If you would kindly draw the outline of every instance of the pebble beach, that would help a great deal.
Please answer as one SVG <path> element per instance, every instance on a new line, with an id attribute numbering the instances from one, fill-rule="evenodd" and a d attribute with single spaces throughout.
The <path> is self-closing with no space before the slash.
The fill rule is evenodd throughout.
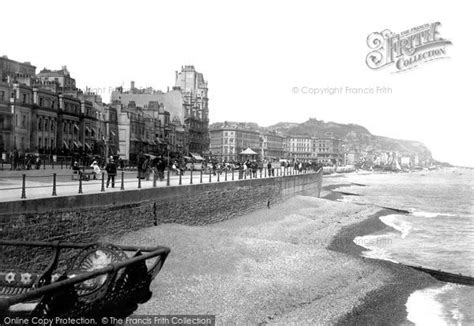
<path id="1" fill-rule="evenodd" d="M 429 276 L 389 262 L 363 258 L 359 255 L 362 249 L 353 242 L 356 236 L 372 233 L 387 227 L 377 218 L 388 211 L 375 206 L 336 201 L 332 191 L 338 182 L 337 178 L 328 179 L 320 198 L 299 195 L 280 203 L 222 222 L 205 226 L 192 226 L 173 224 L 164 224 L 125 234 L 117 239 L 107 239 L 115 243 L 146 246 L 163 245 L 170 247 L 171 252 L 162 270 L 152 284 L 153 297 L 136 311 L 136 315 L 159 314 L 203 314 L 216 315 L 216 325 L 247 325 L 264 324 L 287 325 L 404 324 L 406 319 L 405 303 L 410 292 L 436 282 Z"/>

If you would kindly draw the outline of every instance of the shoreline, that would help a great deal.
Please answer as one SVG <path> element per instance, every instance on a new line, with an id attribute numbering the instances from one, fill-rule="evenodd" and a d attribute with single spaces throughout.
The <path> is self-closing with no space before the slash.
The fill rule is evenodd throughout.
<path id="1" fill-rule="evenodd" d="M 161 272 L 152 284 L 151 289 L 154 294 L 150 301 L 139 307 L 136 314 L 171 314 L 175 313 L 214 314 L 218 325 L 230 323 L 239 324 L 298 324 L 305 325 L 322 324 L 339 325 L 406 324 L 406 299 L 414 291 L 437 283 L 429 275 L 389 262 L 360 257 L 360 253 L 366 249 L 356 245 L 353 241 L 354 237 L 388 229 L 377 217 L 394 212 L 371 205 L 359 205 L 327 199 L 300 195 L 263 209 L 259 209 L 219 223 L 197 226 L 174 224 L 162 224 L 125 234 L 114 240 L 122 244 L 165 245 L 171 248 L 171 253 Z M 323 188 L 327 196 L 329 188 Z"/>
<path id="2" fill-rule="evenodd" d="M 147 303 L 139 307 L 136 314 L 153 314 L 158 312 L 165 314 L 191 312 L 195 314 L 215 313 L 219 325 L 231 322 L 235 324 L 299 324 L 303 325 L 326 324 L 332 325 L 343 322 L 355 311 L 359 311 L 370 294 L 392 282 L 393 272 L 358 256 L 327 249 L 335 237 L 345 227 L 358 224 L 379 211 L 378 207 L 355 205 L 302 195 L 293 197 L 270 208 L 260 209 L 232 219 L 200 227 L 174 224 L 163 224 L 126 234 L 117 239 L 122 244 L 139 244 L 148 246 L 158 244 L 169 246 L 172 251 L 161 272 L 152 284 L 152 290 L 155 294 Z M 349 243 L 353 243 L 352 239 L 344 238 Z"/>
<path id="3" fill-rule="evenodd" d="M 362 304 L 356 307 L 349 313 L 339 319 L 336 325 L 376 325 L 383 324 L 389 325 L 412 324 L 407 318 L 406 302 L 411 294 L 416 291 L 440 283 L 427 274 L 412 269 L 408 267 L 396 264 L 392 262 L 378 259 L 365 258 L 361 255 L 363 251 L 367 251 L 367 249 L 356 244 L 353 240 L 359 236 L 363 236 L 386 230 L 398 231 L 380 221 L 380 217 L 396 213 L 400 214 L 399 209 L 381 208 L 379 211 L 358 223 L 343 227 L 333 238 L 326 249 L 343 253 L 363 259 L 365 263 L 374 265 L 392 274 L 392 279 L 382 287 L 368 293 L 364 298 Z M 331 192 L 323 198 L 336 201 L 343 196 L 333 191 L 336 188 L 348 186 L 345 184 L 327 186 L 329 187 L 324 189 Z M 346 241 L 350 238 L 353 241 Z"/>

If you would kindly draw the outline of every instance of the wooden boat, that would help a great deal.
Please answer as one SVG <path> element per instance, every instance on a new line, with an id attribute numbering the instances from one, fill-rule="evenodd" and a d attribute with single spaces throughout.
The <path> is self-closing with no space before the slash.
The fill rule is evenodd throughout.
<path id="1" fill-rule="evenodd" d="M 170 251 L 167 247 L 156 247 L 152 248 L 95 243 L 28 242 L 22 241 L 0 240 L 0 250 L 2 254 L 2 264 L 0 268 L 0 317 L 32 317 L 36 316 L 47 317 L 110 317 L 123 318 L 130 315 L 137 309 L 138 305 L 151 299 L 150 284 L 161 269 Z M 27 270 L 19 264 L 10 268 L 3 261 L 16 256 L 7 254 L 17 251 L 25 253 L 40 249 L 48 249 L 54 253 L 48 266 L 43 270 L 36 270 L 37 263 Z"/>

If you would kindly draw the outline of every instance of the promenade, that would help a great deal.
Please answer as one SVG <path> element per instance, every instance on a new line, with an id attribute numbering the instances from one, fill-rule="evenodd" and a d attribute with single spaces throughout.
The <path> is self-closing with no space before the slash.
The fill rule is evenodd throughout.
<path id="1" fill-rule="evenodd" d="M 72 179 L 73 171 L 68 168 L 61 169 L 59 165 L 42 167 L 38 170 L 10 170 L 10 165 L 4 165 L 4 169 L 0 171 L 0 201 L 4 202 L 9 201 L 23 200 L 52 197 L 54 189 L 55 191 L 55 196 L 66 196 L 136 189 L 143 189 L 157 187 L 162 187 L 206 183 L 210 183 L 239 180 L 239 171 L 227 171 L 217 175 L 209 175 L 209 173 L 201 173 L 201 171 L 187 171 L 181 177 L 173 171 L 169 171 L 169 180 L 168 177 L 168 170 L 165 171 L 165 177 L 163 181 L 157 180 L 153 180 L 153 175 L 150 176 L 149 180 L 143 179 L 137 179 L 137 170 L 118 170 L 115 180 L 115 187 L 106 187 L 107 174 L 104 174 L 104 185 L 102 185 L 102 179 L 82 181 Z M 295 174 L 299 172 L 290 168 L 286 169 L 274 169 L 275 177 L 284 174 Z M 267 169 L 257 172 L 257 178 L 264 178 L 268 177 Z M 53 185 L 54 174 L 56 174 L 56 184 L 55 189 Z M 243 178 L 252 178 L 252 175 L 244 175 Z M 25 184 L 23 192 L 23 174 L 25 177 Z"/>

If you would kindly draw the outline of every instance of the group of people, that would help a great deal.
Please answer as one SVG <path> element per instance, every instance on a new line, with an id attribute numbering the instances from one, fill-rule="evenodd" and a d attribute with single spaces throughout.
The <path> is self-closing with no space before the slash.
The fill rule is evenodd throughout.
<path id="1" fill-rule="evenodd" d="M 317 163 L 313 161 L 299 161 L 297 160 L 290 164 L 290 162 L 285 160 L 280 161 L 278 160 L 267 160 L 269 161 L 253 160 L 248 159 L 242 162 L 228 163 L 226 162 L 222 163 L 214 162 L 216 161 L 210 163 L 212 167 L 212 172 L 215 176 L 217 173 L 221 173 L 222 171 L 235 169 L 240 171 L 244 174 L 256 178 L 258 173 L 262 174 L 266 167 L 268 176 L 275 176 L 275 169 L 285 169 L 291 166 L 296 170 L 300 172 L 307 170 L 312 170 L 317 171 L 322 165 L 321 163 Z"/>
<path id="2" fill-rule="evenodd" d="M 112 155 L 106 164 L 102 164 L 102 169 L 98 159 L 94 159 L 90 166 L 93 170 L 93 179 L 101 178 L 101 175 L 104 173 L 103 168 L 107 174 L 107 178 L 106 187 L 108 188 L 110 184 L 113 189 L 115 186 L 115 178 L 117 174 L 117 163 Z M 73 160 L 72 165 L 72 170 L 76 173 L 80 173 L 81 169 L 78 160 Z"/>
<path id="3" fill-rule="evenodd" d="M 155 174 L 158 180 L 163 181 L 164 179 L 164 173 L 167 166 L 167 162 L 160 157 L 154 157 L 144 155 L 138 156 L 137 161 L 137 178 L 149 180 L 151 177 L 155 178 Z"/>
<path id="4" fill-rule="evenodd" d="M 42 163 L 40 156 L 36 154 L 32 154 L 21 152 L 16 151 L 2 154 L 2 161 L 7 162 L 11 164 L 13 170 L 30 170 L 34 168 L 39 169 Z"/>
<path id="5" fill-rule="evenodd" d="M 275 176 L 275 169 L 286 168 L 293 166 L 295 170 L 301 172 L 305 170 L 312 170 L 316 171 L 323 165 L 312 161 L 295 161 L 292 163 L 284 160 L 280 161 L 273 161 L 250 160 L 248 159 L 242 162 L 237 162 L 231 163 L 227 162 L 221 163 L 216 161 L 204 162 L 201 166 L 202 170 L 207 170 L 214 175 L 227 171 L 238 170 L 240 174 L 257 178 L 259 172 L 261 175 L 266 167 L 268 176 Z M 151 178 L 158 180 L 163 181 L 167 167 L 177 175 L 183 175 L 187 167 L 185 161 L 176 159 L 169 163 L 163 157 L 156 157 L 149 155 L 139 155 L 137 158 L 137 178 L 149 180 Z M 107 172 L 107 182 L 105 186 L 115 188 L 115 178 L 117 174 L 117 169 L 121 166 L 120 162 L 117 162 L 112 155 L 106 163 L 99 158 L 95 158 L 90 166 L 93 170 L 93 179 L 101 178 L 101 173 Z M 76 171 L 80 171 L 78 160 L 73 160 L 72 169 Z"/>

